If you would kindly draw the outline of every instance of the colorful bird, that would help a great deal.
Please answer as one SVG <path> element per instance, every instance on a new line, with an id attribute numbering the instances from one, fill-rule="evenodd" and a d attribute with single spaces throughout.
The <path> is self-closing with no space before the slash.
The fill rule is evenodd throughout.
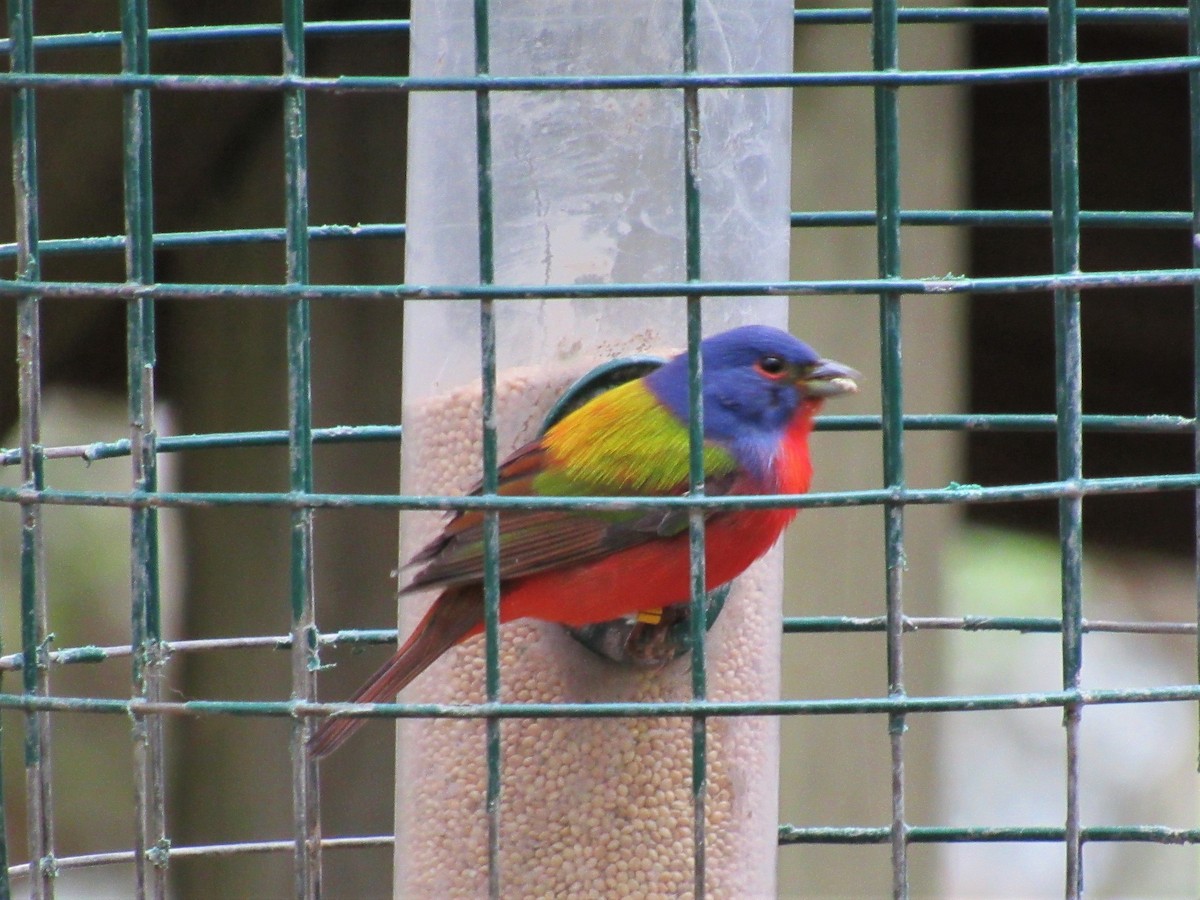
<path id="1" fill-rule="evenodd" d="M 577 627 L 687 601 L 690 596 L 688 513 L 685 509 L 618 511 L 544 509 L 503 511 L 499 517 L 500 621 L 530 617 Z M 806 493 L 813 475 L 807 445 L 814 417 L 826 398 L 856 391 L 858 372 L 819 355 L 789 333 L 764 326 L 745 326 L 712 336 L 701 342 L 705 491 L 708 496 Z M 557 422 L 540 438 L 520 448 L 499 466 L 500 496 L 681 496 L 689 491 L 688 363 L 683 353 L 643 377 L 601 393 Z M 483 631 L 483 512 L 455 512 L 441 534 L 409 562 L 424 565 L 402 593 L 441 587 L 441 594 L 401 648 L 351 697 L 351 702 L 388 702 L 447 649 Z M 710 589 L 732 580 L 769 549 L 797 512 L 796 508 L 707 512 L 705 532 L 707 585 Z M 364 719 L 329 717 L 315 730 L 309 748 L 317 759 L 329 754 L 362 725 Z"/>

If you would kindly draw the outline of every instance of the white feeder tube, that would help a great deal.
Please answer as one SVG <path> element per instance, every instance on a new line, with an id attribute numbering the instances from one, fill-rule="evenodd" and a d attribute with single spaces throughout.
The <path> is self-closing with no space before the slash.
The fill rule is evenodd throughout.
<path id="1" fill-rule="evenodd" d="M 498 285 L 685 281 L 683 91 L 658 89 L 492 92 L 495 273 Z M 504 896 L 685 896 L 693 883 L 690 719 L 504 719 L 500 871 Z M 708 280 L 785 280 L 789 269 L 790 98 L 784 89 L 706 89 L 700 92 L 701 274 Z M 598 362 L 628 354 L 677 350 L 686 340 L 683 299 L 508 300 L 497 303 L 497 428 L 502 455 L 531 438 L 563 389 Z M 483 721 L 403 720 L 399 727 L 396 893 L 406 898 L 487 895 L 486 759 Z M 405 310 L 402 490 L 410 494 L 456 494 L 470 489 L 481 477 L 479 304 L 471 301 L 409 301 Z M 682 72 L 682 15 L 679 0 L 493 0 L 489 13 L 492 75 L 664 74 Z M 472 93 L 415 92 L 410 101 L 406 280 L 411 284 L 466 285 L 479 283 L 475 101 Z M 711 896 L 772 896 L 777 842 L 778 722 L 771 717 L 709 719 L 706 878 Z M 591 654 L 554 625 L 525 621 L 502 630 L 502 699 L 510 701 L 565 702 L 682 700 L 691 698 L 689 657 L 652 672 L 620 667 Z M 778 698 L 782 573 L 778 547 L 738 580 L 706 644 L 710 699 L 765 700 Z M 700 4 L 698 44 L 701 72 L 788 72 L 792 63 L 792 6 L 789 0 L 714 0 Z M 411 68 L 414 77 L 475 74 L 471 0 L 413 0 Z M 483 641 L 478 638 L 446 654 L 401 695 L 404 700 L 446 703 L 479 702 L 484 698 Z M 705 298 L 705 334 L 752 322 L 786 327 L 784 298 Z M 436 533 L 444 515 L 413 513 L 402 519 L 403 559 Z M 413 627 L 432 596 L 401 599 L 401 632 Z"/>

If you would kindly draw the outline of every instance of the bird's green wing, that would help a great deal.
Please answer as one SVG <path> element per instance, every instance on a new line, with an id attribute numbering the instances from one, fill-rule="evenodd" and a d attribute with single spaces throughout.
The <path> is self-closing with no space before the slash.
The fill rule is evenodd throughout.
<path id="1" fill-rule="evenodd" d="M 602 395 L 561 421 L 542 438 L 523 447 L 507 459 L 499 469 L 498 493 L 503 496 L 680 496 L 687 493 L 687 432 L 668 412 L 636 395 L 621 397 L 628 384 Z M 687 510 L 540 510 L 507 510 L 500 514 L 500 576 L 502 580 L 587 562 L 638 544 L 678 534 L 687 528 Z M 410 560 L 412 564 L 425 564 L 406 591 L 480 581 L 484 568 L 482 511 L 463 511 L 453 515 L 440 536 Z M 713 496 L 750 490 L 723 447 L 705 447 L 706 493 Z"/>

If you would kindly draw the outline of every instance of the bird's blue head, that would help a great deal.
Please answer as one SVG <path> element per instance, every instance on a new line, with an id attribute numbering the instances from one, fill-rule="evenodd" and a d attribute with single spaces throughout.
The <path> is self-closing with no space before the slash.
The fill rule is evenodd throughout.
<path id="1" fill-rule="evenodd" d="M 810 346 L 784 331 L 766 326 L 743 326 L 708 337 L 701 342 L 703 419 L 705 437 L 728 447 L 742 465 L 758 471 L 768 467 L 788 427 L 801 409 L 814 409 L 824 398 L 857 391 L 858 373 L 848 367 L 820 357 Z M 688 421 L 688 363 L 686 354 L 680 354 L 644 378 L 646 385 L 683 423 Z"/>

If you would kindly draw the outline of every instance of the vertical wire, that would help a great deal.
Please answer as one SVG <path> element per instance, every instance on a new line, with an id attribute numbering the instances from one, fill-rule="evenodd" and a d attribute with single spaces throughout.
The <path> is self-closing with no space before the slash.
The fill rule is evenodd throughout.
<path id="1" fill-rule="evenodd" d="M 164 731 L 161 716 L 133 716 L 135 835 L 135 880 L 137 897 L 165 898 L 168 854 L 165 830 L 165 786 Z M 157 509 L 145 507 L 131 509 L 131 643 L 133 650 L 132 695 L 150 701 L 162 700 L 164 673 L 161 629 Z M 148 90 L 134 87 L 123 94 L 125 239 L 126 273 L 129 283 L 148 284 L 154 280 L 150 99 Z M 154 409 L 155 332 L 153 300 L 136 298 L 127 304 L 128 411 L 130 418 L 132 481 L 137 492 L 157 491 L 157 436 Z M 122 71 L 129 74 L 149 73 L 148 16 L 146 0 L 124 0 L 122 7 Z"/>
<path id="2" fill-rule="evenodd" d="M 27 696 L 49 695 L 45 558 L 42 507 L 38 502 L 21 503 L 22 528 L 20 577 L 23 691 Z M 32 711 L 26 714 L 25 754 L 28 852 L 32 863 L 30 895 L 35 900 L 54 896 L 54 830 L 50 764 L 50 714 Z M 13 92 L 12 127 L 13 176 L 18 250 L 16 277 L 21 280 L 40 281 L 38 178 L 36 160 L 36 98 L 32 88 L 21 88 Z M 44 488 L 43 450 L 41 444 L 41 330 L 39 297 L 27 294 L 18 300 L 17 332 L 21 454 L 23 487 L 38 491 Z M 14 74 L 34 71 L 32 0 L 10 0 L 8 7 L 10 33 L 12 37 L 11 67 Z"/>
<path id="3" fill-rule="evenodd" d="M 1192 223 L 1192 265 L 1200 268 L 1200 71 L 1190 70 L 1188 76 L 1189 91 Z M 1193 287 L 1193 411 L 1197 423 L 1194 438 L 1194 470 L 1200 474 L 1200 284 Z M 1200 0 L 1189 0 L 1188 39 L 1188 54 L 1200 57 Z M 1194 502 L 1195 522 L 1195 546 L 1194 557 L 1197 604 L 1196 614 L 1198 626 L 1200 625 L 1200 491 L 1196 491 Z M 1198 628 L 1196 651 L 1197 677 L 1200 682 L 1200 627 Z M 1200 749 L 1198 749 L 1197 765 L 1200 770 Z"/>
<path id="4" fill-rule="evenodd" d="M 291 668 L 293 701 L 313 701 L 316 696 L 315 672 L 319 664 L 313 580 L 313 509 L 305 506 L 291 513 Z M 310 493 L 313 489 L 311 401 L 311 331 L 309 301 L 300 298 L 289 303 L 287 326 L 289 417 L 289 485 L 293 492 Z M 287 88 L 284 93 L 284 117 L 287 283 L 305 284 L 309 283 L 307 130 L 305 94 L 301 89 Z M 321 896 L 321 864 L 318 772 L 306 746 L 314 724 L 307 718 L 297 718 L 293 725 L 291 743 L 295 856 L 295 895 L 308 900 Z M 283 75 L 304 76 L 304 0 L 283 0 Z"/>
<path id="5" fill-rule="evenodd" d="M 47 648 L 46 552 L 41 504 L 34 502 L 20 505 L 20 629 L 22 633 L 23 689 L 27 696 L 49 695 L 49 662 Z M 31 863 L 30 896 L 36 900 L 54 897 L 54 807 L 50 793 L 50 714 L 32 711 L 25 714 L 25 817 Z M 41 277 L 41 259 L 37 246 L 40 235 L 38 212 L 36 96 L 31 88 L 20 88 L 12 93 L 12 181 L 17 220 L 17 279 L 37 282 Z M 40 297 L 26 294 L 17 303 L 17 357 L 20 418 L 20 462 L 23 486 L 39 492 L 45 485 L 42 451 L 42 370 Z M 31 0 L 9 0 L 8 27 L 12 36 L 12 72 L 34 72 L 34 5 Z M 5 889 L 7 894 L 7 869 L 5 865 Z"/>
<path id="6" fill-rule="evenodd" d="M 479 280 L 482 285 L 493 285 L 495 278 L 494 253 L 494 224 L 490 95 L 485 87 L 475 92 L 476 105 Z M 483 544 L 484 558 L 485 689 L 487 702 L 494 705 L 500 701 L 500 648 L 499 513 L 487 510 L 484 514 Z M 494 305 L 490 297 L 480 300 L 481 352 L 482 472 L 482 495 L 495 495 L 498 485 L 498 460 L 495 407 L 496 366 L 496 337 Z M 486 806 L 488 837 L 488 889 L 490 899 L 497 900 L 502 896 L 500 844 L 502 765 L 501 720 L 490 715 L 486 720 L 486 746 L 487 768 Z M 475 69 L 478 76 L 487 76 L 490 70 L 489 0 L 474 0 Z"/>
<path id="7" fill-rule="evenodd" d="M 881 278 L 899 277 L 901 270 L 900 231 L 900 161 L 898 87 L 881 84 L 874 89 L 875 155 L 878 273 Z M 880 294 L 883 470 L 885 485 L 895 491 L 905 486 L 903 418 L 901 293 L 889 291 Z M 890 500 L 884 504 L 888 697 L 905 697 L 903 643 L 904 505 Z M 889 714 L 892 816 L 891 835 L 892 892 L 895 898 L 908 897 L 907 826 L 905 815 L 905 775 L 904 734 L 907 727 L 904 713 Z M 899 71 L 897 0 L 872 0 L 872 34 L 873 66 L 878 71 Z"/>
<path id="8" fill-rule="evenodd" d="M 689 510 L 690 628 L 692 686 L 693 700 L 707 700 L 705 509 L 694 507 Z M 702 395 L 702 294 L 693 291 L 686 296 L 689 403 L 689 494 L 694 497 L 705 496 L 703 399 Z M 700 116 L 698 88 L 688 86 L 684 90 L 684 156 L 686 279 L 698 283 L 702 278 L 700 221 L 701 217 L 699 180 Z M 698 900 L 706 895 L 707 716 L 697 713 L 692 717 L 693 895 Z M 682 0 L 683 69 L 686 74 L 698 72 L 697 0 Z"/>
<path id="9" fill-rule="evenodd" d="M 1078 126 L 1077 83 L 1071 79 L 1056 79 L 1049 84 L 1052 227 L 1054 266 L 1059 275 L 1080 272 Z M 1080 300 L 1078 289 L 1058 288 L 1054 293 L 1056 359 L 1055 366 L 1056 390 L 1058 478 L 1064 481 L 1074 481 L 1082 476 L 1082 374 Z M 1061 549 L 1062 661 L 1064 691 L 1079 689 L 1082 658 L 1082 497 L 1077 493 L 1059 499 L 1059 533 Z M 1070 701 L 1064 708 L 1064 725 L 1066 733 L 1065 896 L 1073 900 L 1082 894 L 1081 798 L 1079 788 L 1079 747 L 1082 704 Z M 1051 64 L 1070 64 L 1077 60 L 1075 0 L 1051 0 L 1049 14 L 1049 52 Z"/>

